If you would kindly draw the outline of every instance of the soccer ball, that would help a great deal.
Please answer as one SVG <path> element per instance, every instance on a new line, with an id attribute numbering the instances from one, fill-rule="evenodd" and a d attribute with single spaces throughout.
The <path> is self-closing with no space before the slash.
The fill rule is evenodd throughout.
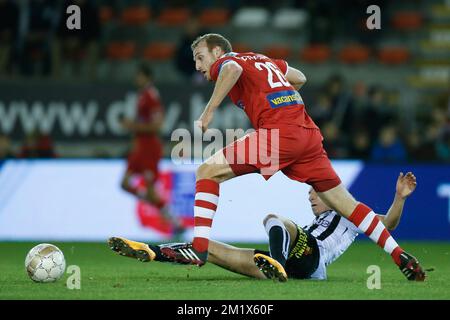
<path id="1" fill-rule="evenodd" d="M 28 274 L 31 279 L 36 282 L 53 282 L 59 279 L 64 274 L 66 265 L 65 259 L 61 250 L 52 244 L 43 243 L 36 246 L 29 251 L 25 260 L 25 267 Z"/>

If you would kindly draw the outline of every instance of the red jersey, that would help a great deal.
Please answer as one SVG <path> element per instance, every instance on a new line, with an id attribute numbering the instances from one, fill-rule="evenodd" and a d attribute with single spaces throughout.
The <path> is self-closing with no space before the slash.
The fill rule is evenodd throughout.
<path id="1" fill-rule="evenodd" d="M 137 122 L 146 123 L 152 122 L 153 118 L 157 115 L 163 112 L 163 108 L 160 99 L 159 93 L 157 89 L 153 86 L 149 86 L 140 93 L 138 98 L 137 109 Z M 157 134 L 149 133 L 137 133 L 135 137 L 135 141 L 137 149 L 160 148 L 161 144 Z M 145 151 L 151 151 L 150 149 Z"/>
<path id="2" fill-rule="evenodd" d="M 277 128 L 287 125 L 295 125 L 310 128 L 318 128 L 306 112 L 304 104 L 300 95 L 288 81 L 285 76 L 288 70 L 288 66 L 286 61 L 277 59 L 271 59 L 261 54 L 257 54 L 252 52 L 244 53 L 236 53 L 232 52 L 226 54 L 216 61 L 211 67 L 210 73 L 213 80 L 216 81 L 223 65 L 227 63 L 237 63 L 242 67 L 243 71 L 240 77 L 228 94 L 233 103 L 245 111 L 255 129 L 262 128 Z"/>

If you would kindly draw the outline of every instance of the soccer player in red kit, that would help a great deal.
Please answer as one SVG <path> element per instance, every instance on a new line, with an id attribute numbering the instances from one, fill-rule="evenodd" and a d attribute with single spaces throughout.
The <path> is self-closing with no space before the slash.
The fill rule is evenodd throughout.
<path id="1" fill-rule="evenodd" d="M 193 248 L 188 254 L 179 252 L 168 247 L 162 249 L 163 254 L 174 261 L 202 266 L 206 261 L 211 228 L 219 197 L 219 184 L 234 177 L 255 172 L 261 173 L 266 179 L 280 170 L 289 178 L 311 185 L 324 203 L 349 220 L 389 254 L 405 276 L 411 280 L 424 280 L 425 274 L 416 258 L 404 251 L 396 242 L 374 212 L 366 205 L 356 201 L 343 185 L 332 167 L 322 144 L 323 138 L 319 129 L 307 113 L 301 97 L 297 91 L 306 81 L 305 76 L 298 70 L 289 66 L 285 60 L 272 59 L 263 55 L 250 52 L 246 53 L 234 53 L 229 41 L 219 34 L 206 34 L 196 39 L 192 45 L 193 55 L 197 70 L 202 73 L 207 80 L 216 82 L 213 93 L 198 122 L 204 132 L 206 131 L 215 111 L 227 94 L 235 104 L 244 110 L 256 131 L 232 143 L 206 160 L 197 170 L 196 192 L 194 208 L 195 223 L 194 230 Z M 270 152 L 270 161 L 266 161 Z"/>
<path id="2" fill-rule="evenodd" d="M 158 135 L 160 129 L 163 123 L 163 109 L 158 90 L 153 84 L 152 77 L 152 71 L 146 64 L 140 65 L 135 79 L 137 87 L 140 90 L 137 105 L 137 116 L 135 120 L 126 119 L 122 121 L 122 125 L 125 129 L 133 134 L 133 144 L 132 149 L 128 156 L 127 170 L 122 180 L 121 185 L 124 190 L 149 203 L 157 207 L 167 222 L 169 222 L 173 227 L 175 235 L 182 232 L 183 228 L 180 221 L 170 214 L 168 210 L 165 202 L 158 194 L 155 189 L 154 184 L 158 177 L 158 164 L 163 154 L 163 147 Z M 142 190 L 137 187 L 132 185 L 131 180 L 134 175 L 143 175 L 147 189 Z"/>

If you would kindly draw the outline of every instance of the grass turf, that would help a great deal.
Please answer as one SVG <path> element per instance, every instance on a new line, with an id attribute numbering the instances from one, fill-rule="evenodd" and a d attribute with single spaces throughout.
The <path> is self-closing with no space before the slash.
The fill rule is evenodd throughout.
<path id="1" fill-rule="evenodd" d="M 7 243 L 0 243 L 1 260 L 0 265 L 0 299 L 154 299 L 175 300 L 200 299 L 204 300 L 229 299 L 296 299 L 300 300 L 317 299 L 450 299 L 450 243 L 403 243 L 404 248 L 418 257 L 424 266 L 435 268 L 424 283 L 408 282 L 392 262 L 390 257 L 370 242 L 357 242 L 345 254 L 328 268 L 328 281 L 289 280 L 285 283 L 279 283 L 268 280 L 256 280 L 232 273 L 211 264 L 200 268 L 154 262 L 142 263 L 129 258 L 122 257 L 111 251 L 105 243 L 54 243 L 64 252 L 67 265 L 78 265 L 81 270 L 81 290 L 70 290 L 66 288 L 67 273 L 58 282 L 45 284 L 35 283 L 28 278 L 24 268 L 24 261 L 27 251 L 37 243 Z M 381 289 L 369 290 L 366 285 L 369 275 L 367 269 L 369 265 L 378 265 L 381 269 Z M 261 250 L 266 248 L 262 245 L 257 245 Z M 247 247 L 256 247 L 251 245 L 243 245 Z"/>

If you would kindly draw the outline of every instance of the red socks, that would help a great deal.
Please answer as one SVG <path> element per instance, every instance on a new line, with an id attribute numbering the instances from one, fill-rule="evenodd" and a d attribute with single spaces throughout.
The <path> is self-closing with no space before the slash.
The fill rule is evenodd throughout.
<path id="1" fill-rule="evenodd" d="M 396 242 L 393 238 L 375 213 L 370 208 L 360 202 L 348 219 L 354 224 L 362 231 L 373 241 L 391 255 L 396 264 L 400 266 L 400 260 L 399 256 L 403 251 Z"/>
<path id="2" fill-rule="evenodd" d="M 219 184 L 213 180 L 209 179 L 201 179 L 196 182 L 196 191 L 194 209 L 194 233 L 193 248 L 199 252 L 204 252 L 208 250 L 209 238 L 214 215 L 216 211 L 219 198 Z"/>

